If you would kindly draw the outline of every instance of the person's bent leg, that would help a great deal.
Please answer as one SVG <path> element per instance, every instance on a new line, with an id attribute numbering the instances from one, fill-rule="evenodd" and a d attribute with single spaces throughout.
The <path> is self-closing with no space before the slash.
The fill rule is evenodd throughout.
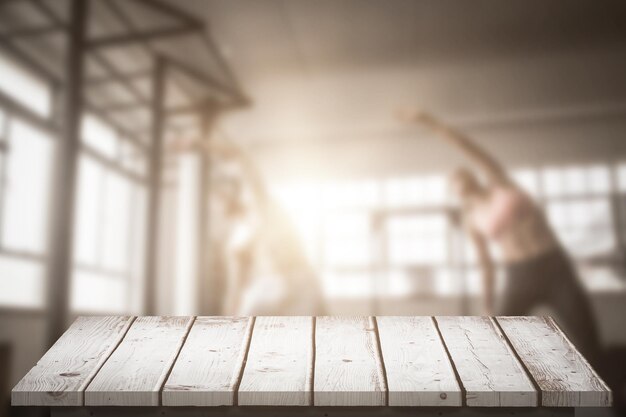
<path id="1" fill-rule="evenodd" d="M 548 294 L 548 305 L 555 311 L 557 321 L 571 341 L 590 362 L 597 363 L 601 351 L 598 331 L 590 299 L 578 277 L 572 264 L 564 253 L 552 259 L 548 271 L 552 277 L 551 284 Z"/>

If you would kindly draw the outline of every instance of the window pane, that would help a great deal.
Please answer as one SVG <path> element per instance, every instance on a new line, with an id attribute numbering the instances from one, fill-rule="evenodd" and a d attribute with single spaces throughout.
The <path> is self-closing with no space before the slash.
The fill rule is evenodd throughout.
<path id="1" fill-rule="evenodd" d="M 542 175 L 544 189 L 546 196 L 559 196 L 564 194 L 565 190 L 563 178 L 561 170 L 554 168 L 550 168 L 543 171 L 543 177 Z"/>
<path id="2" fill-rule="evenodd" d="M 75 270 L 74 273 L 72 289 L 72 310 L 83 312 L 104 313 L 124 313 L 127 309 L 127 284 L 124 280 L 104 275 L 79 270 Z"/>
<path id="3" fill-rule="evenodd" d="M 3 242 L 8 248 L 33 252 L 43 253 L 46 245 L 47 225 L 47 215 L 49 211 L 49 198 L 53 142 L 47 135 L 14 118 L 10 126 L 10 147 L 8 157 L 5 212 L 3 222 Z"/>
<path id="4" fill-rule="evenodd" d="M 0 139 L 7 139 L 1 136 L 5 134 L 5 130 L 7 121 L 7 117 L 5 113 L 0 108 Z"/>
<path id="5" fill-rule="evenodd" d="M 379 184 L 373 181 L 363 181 L 361 182 L 353 182 L 333 184 L 328 184 L 323 187 L 322 196 L 324 203 L 324 208 L 328 209 L 352 207 L 369 207 L 377 205 L 380 199 Z"/>
<path id="6" fill-rule="evenodd" d="M 127 140 L 119 139 L 120 147 L 120 165 L 129 171 L 141 176 L 146 175 L 146 159 L 144 154 L 132 143 Z"/>
<path id="7" fill-rule="evenodd" d="M 423 267 L 415 268 L 392 269 L 387 275 L 387 279 L 385 291 L 388 296 L 406 297 L 418 294 L 433 294 L 440 291 L 437 281 L 441 275 L 439 268 Z"/>
<path id="8" fill-rule="evenodd" d="M 281 186 L 273 187 L 271 190 L 272 196 L 284 210 L 295 228 L 297 233 L 309 259 L 319 261 L 320 251 L 319 249 L 320 229 L 322 217 L 321 204 L 321 186 L 314 184 L 299 184 L 301 185 Z"/>
<path id="9" fill-rule="evenodd" d="M 364 266 L 369 265 L 371 261 L 370 250 L 370 241 L 367 239 L 354 239 L 345 238 L 341 239 L 335 239 L 326 242 L 324 257 L 327 265 L 337 267 L 341 266 L 345 267 L 350 266 Z"/>
<path id="10" fill-rule="evenodd" d="M 454 271 L 447 269 L 442 268 L 437 270 L 435 281 L 435 294 L 442 296 L 449 296 L 458 295 L 462 293 L 462 287 L 460 279 L 458 275 Z"/>
<path id="11" fill-rule="evenodd" d="M 365 297 L 369 297 L 374 294 L 373 285 L 373 279 L 371 275 L 367 273 L 337 273 L 331 272 L 324 275 L 324 290 L 327 295 L 331 297 L 346 297 L 350 298 Z"/>
<path id="12" fill-rule="evenodd" d="M 389 218 L 386 225 L 388 237 L 388 259 L 394 265 L 431 265 L 444 263 L 447 259 L 447 220 L 443 214 L 429 214 L 427 215 L 414 215 L 396 216 Z"/>
<path id="13" fill-rule="evenodd" d="M 103 252 L 102 266 L 108 270 L 115 271 L 128 271 L 128 258 L 129 230 L 130 226 L 129 219 L 131 209 L 130 204 L 130 193 L 129 182 L 118 174 L 110 171 L 105 177 L 103 214 L 102 223 L 100 226 L 103 234 L 103 240 L 102 244 Z"/>
<path id="14" fill-rule="evenodd" d="M 50 116 L 51 106 L 51 88 L 43 81 L 34 76 L 26 69 L 5 55 L 0 53 L 0 90 L 13 99 L 38 114 L 45 117 Z"/>
<path id="15" fill-rule="evenodd" d="M 618 167 L 617 168 L 617 182 L 618 190 L 621 192 L 626 192 L 626 163 L 620 163 Z"/>
<path id="16" fill-rule="evenodd" d="M 615 238 L 610 205 L 607 198 L 595 198 L 594 199 L 552 203 L 548 204 L 548 216 L 559 237 L 568 249 L 576 256 L 585 257 L 608 254 L 615 249 Z"/>
<path id="17" fill-rule="evenodd" d="M 531 195 L 536 196 L 538 195 L 539 191 L 538 176 L 536 171 L 528 169 L 523 170 L 519 170 L 513 173 L 513 177 L 519 186 L 521 186 L 525 191 Z"/>
<path id="18" fill-rule="evenodd" d="M 587 172 L 585 168 L 579 167 L 571 167 L 563 170 L 563 175 L 564 193 L 568 195 L 582 195 L 588 191 L 587 176 Z"/>
<path id="19" fill-rule="evenodd" d="M 326 221 L 324 227 L 325 242 L 324 255 L 326 264 L 333 266 L 363 266 L 371 264 L 371 252 L 370 217 L 366 214 L 344 214 L 331 216 Z"/>
<path id="20" fill-rule="evenodd" d="M 129 268 L 130 274 L 131 295 L 130 308 L 129 312 L 137 313 L 141 311 L 143 304 L 143 296 L 142 287 L 144 280 L 144 269 L 145 261 L 144 257 L 146 232 L 146 221 L 147 193 L 144 187 L 138 185 L 134 185 L 132 205 L 132 218 L 131 223 L 132 233 L 129 244 L 131 247 L 130 251 L 131 257 Z"/>
<path id="21" fill-rule="evenodd" d="M 611 190 L 611 172 L 608 166 L 593 166 L 588 169 L 588 177 L 589 191 L 595 193 L 609 193 Z"/>
<path id="22" fill-rule="evenodd" d="M 439 205 L 444 204 L 447 200 L 447 185 L 444 177 L 433 175 L 429 176 L 406 178 L 397 178 L 388 180 L 385 184 L 384 195 L 386 204 L 390 206 L 408 206 L 431 205 Z"/>
<path id="23" fill-rule="evenodd" d="M 82 156 L 79 163 L 77 195 L 76 216 L 76 221 L 74 233 L 75 238 L 74 247 L 74 258 L 76 262 L 89 265 L 97 265 L 99 261 L 98 246 L 99 248 L 99 228 L 101 227 L 100 214 L 103 209 L 103 195 L 104 173 L 100 164 L 88 157 Z"/>
<path id="24" fill-rule="evenodd" d="M 31 307 L 29 308 L 42 307 L 44 304 L 44 266 L 37 262 L 18 259 L 0 255 L 0 305 L 18 307 Z"/>
<path id="25" fill-rule="evenodd" d="M 551 196 L 559 196 L 563 195 L 574 196 L 579 196 L 594 193 L 609 193 L 611 188 L 610 170 L 608 166 L 604 165 L 597 165 L 595 166 L 572 166 L 564 168 L 551 168 L 544 171 L 543 176 L 546 195 Z"/>
<path id="26" fill-rule="evenodd" d="M 119 139 L 115 131 L 109 126 L 93 115 L 87 115 L 82 119 L 81 132 L 82 140 L 89 148 L 110 159 L 113 159 L 117 157 L 119 143 Z"/>
<path id="27" fill-rule="evenodd" d="M 465 287 L 467 293 L 473 295 L 478 295 L 482 294 L 484 290 L 483 285 L 484 284 L 483 273 L 480 269 L 476 268 L 468 268 L 465 274 L 466 283 L 465 281 L 466 289 Z"/>

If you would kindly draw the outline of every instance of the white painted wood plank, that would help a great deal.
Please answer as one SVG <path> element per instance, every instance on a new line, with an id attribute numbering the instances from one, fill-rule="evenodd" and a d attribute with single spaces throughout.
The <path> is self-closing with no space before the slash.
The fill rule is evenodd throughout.
<path id="1" fill-rule="evenodd" d="M 235 391 L 240 379 L 251 333 L 254 319 L 245 317 L 197 317 L 166 383 L 162 393 L 162 401 L 164 406 L 225 406 L 234 404 Z"/>
<path id="2" fill-rule="evenodd" d="M 159 395 L 165 379 L 177 356 L 194 319 L 193 317 L 140 317 L 135 320 L 124 339 L 98 372 L 85 391 L 85 405 L 138 406 L 154 406 L 159 405 Z"/>
<path id="3" fill-rule="evenodd" d="M 308 406 L 312 405 L 313 361 L 313 317 L 257 317 L 254 328 L 244 372 L 238 393 L 238 405 Z"/>
<path id="4" fill-rule="evenodd" d="M 13 389 L 11 399 L 12 405 L 29 406 L 78 406 L 83 405 L 83 395 L 84 389 L 104 362 L 122 339 L 132 322 L 134 318 L 129 316 L 119 317 L 79 317 L 52 347 Z"/>
<path id="5" fill-rule="evenodd" d="M 462 392 L 458 383 L 452 366 L 436 328 L 432 317 L 391 317 L 377 317 L 378 329 L 380 340 L 383 360 L 386 372 L 390 406 L 462 406 Z"/>
<path id="6" fill-rule="evenodd" d="M 318 317 L 316 321 L 316 350 L 314 380 L 314 406 L 380 406 L 385 405 L 386 388 L 373 317 Z"/>
<path id="7" fill-rule="evenodd" d="M 524 369 L 517 359 L 501 333 L 491 318 L 487 317 L 437 317 L 436 321 L 446 346 L 449 352 L 466 392 L 466 401 L 468 406 L 496 407 L 537 406 L 538 400 L 538 395 Z"/>
<path id="8" fill-rule="evenodd" d="M 497 320 L 542 392 L 542 405 L 550 407 L 607 407 L 612 405 L 612 394 L 607 385 L 603 382 L 584 358 L 562 332 L 551 318 L 533 317 L 498 317 Z"/>

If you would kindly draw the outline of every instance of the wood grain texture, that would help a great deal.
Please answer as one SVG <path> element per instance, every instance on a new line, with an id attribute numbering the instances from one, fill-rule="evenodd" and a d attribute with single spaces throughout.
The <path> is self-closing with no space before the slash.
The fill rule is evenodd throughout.
<path id="1" fill-rule="evenodd" d="M 436 321 L 446 346 L 466 392 L 466 402 L 468 406 L 493 407 L 512 407 L 523 406 L 532 407 L 538 405 L 538 395 L 524 369 L 517 359 L 503 336 L 491 318 L 487 317 L 437 317 Z"/>
<path id="2" fill-rule="evenodd" d="M 12 405 L 45 406 L 78 406 L 83 405 L 83 397 L 85 388 L 102 365 L 124 336 L 134 318 L 127 316 L 119 317 L 79 317 L 52 347 L 13 389 L 11 399 Z"/>
<path id="3" fill-rule="evenodd" d="M 257 317 L 246 363 L 245 369 L 238 393 L 238 405 L 312 406 L 313 358 L 313 317 Z"/>
<path id="4" fill-rule="evenodd" d="M 159 395 L 165 379 L 175 360 L 194 321 L 194 317 L 141 317 L 136 320 L 128 331 L 124 339 L 98 372 L 85 391 L 85 405 L 146 406 L 154 406 L 159 405 Z"/>
<path id="5" fill-rule="evenodd" d="M 370 317 L 318 317 L 316 321 L 316 338 L 315 347 L 316 351 L 314 383 L 314 405 L 321 406 L 380 406 L 385 405 L 386 385 L 375 329 L 374 319 Z"/>
<path id="6" fill-rule="evenodd" d="M 234 404 L 236 388 L 239 382 L 250 337 L 254 320 L 250 318 L 218 317 L 198 317 L 194 323 L 162 392 L 162 401 L 164 406 L 222 406 Z"/>
<path id="7" fill-rule="evenodd" d="M 292 406 L 362 406 L 429 406 L 460 405 L 462 401 L 473 407 L 525 407 L 529 410 L 566 410 L 572 407 L 611 406 L 612 393 L 552 319 L 533 317 L 379 317 L 271 317 L 249 318 L 213 317 L 125 317 L 80 317 L 15 387 L 11 395 L 13 405 L 78 406 L 64 410 L 108 410 L 99 406 L 113 405 L 138 412 L 157 408 L 124 408 L 136 406 L 217 406 L 242 405 L 257 406 L 278 405 L 287 410 Z M 541 393 L 541 405 L 551 408 L 536 408 Z"/>
<path id="8" fill-rule="evenodd" d="M 462 406 L 462 393 L 443 344 L 431 317 L 377 317 L 378 328 L 384 363 L 386 371 L 390 406 Z"/>
<path id="9" fill-rule="evenodd" d="M 542 405 L 549 407 L 583 407 L 610 406 L 612 402 L 612 394 L 610 390 L 551 318 L 533 317 L 497 317 L 498 322 L 542 392 Z"/>

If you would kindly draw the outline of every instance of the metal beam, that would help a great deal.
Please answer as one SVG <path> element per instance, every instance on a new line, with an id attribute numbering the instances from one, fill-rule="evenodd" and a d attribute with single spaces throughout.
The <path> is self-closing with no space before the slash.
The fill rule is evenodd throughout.
<path id="1" fill-rule="evenodd" d="M 108 1 L 103 3 L 118 19 L 125 27 L 129 32 L 136 35 L 139 31 L 135 24 L 128 17 L 114 1 Z M 155 49 L 150 43 L 145 40 L 141 40 L 140 43 L 141 46 L 145 51 L 153 56 L 157 56 L 157 52 Z M 184 90 L 187 95 L 192 96 L 193 92 L 187 90 L 184 86 L 180 87 Z"/>
<path id="2" fill-rule="evenodd" d="M 50 120 L 42 117 L 38 115 L 14 100 L 4 93 L 0 91 L 0 106 L 13 116 L 23 120 L 41 130 L 49 134 L 56 136 L 59 130 L 59 126 Z"/>
<path id="3" fill-rule="evenodd" d="M 166 3 L 164 3 L 158 0 L 135 0 L 138 2 L 151 9 L 155 10 L 168 17 L 174 17 L 174 18 L 187 23 L 195 25 L 204 26 L 205 24 L 204 20 L 199 19 L 192 15 L 182 11 L 181 10 Z"/>
<path id="4" fill-rule="evenodd" d="M 211 76 L 189 65 L 169 56 L 168 57 L 164 57 L 172 67 L 176 69 L 190 77 L 195 79 L 200 82 L 210 86 L 224 94 L 237 100 L 243 99 L 239 92 L 221 83 Z"/>
<path id="5" fill-rule="evenodd" d="M 136 86 L 128 79 L 124 75 L 119 69 L 106 58 L 101 54 L 95 51 L 93 54 L 94 59 L 109 73 L 111 77 L 115 79 L 118 83 L 124 86 L 128 92 L 132 94 L 136 100 L 147 106 L 151 103 Z"/>
<path id="6" fill-rule="evenodd" d="M 233 98 L 237 105 L 243 105 L 249 103 L 248 99 L 244 97 L 239 88 L 232 73 L 224 61 L 223 58 L 206 32 L 206 24 L 201 20 L 195 18 L 175 8 L 161 2 L 154 0 L 135 0 L 170 16 L 174 16 L 187 23 L 199 26 L 203 26 L 205 30 L 200 32 L 200 36 L 206 43 L 209 48 L 209 52 L 216 58 L 221 69 L 226 72 L 227 77 L 232 81 L 236 88 L 234 89 L 225 86 L 215 79 L 203 73 L 187 66 L 188 75 L 197 80 L 225 93 L 228 97 Z M 103 2 L 107 6 L 112 13 L 123 23 L 127 30 L 134 34 L 139 33 L 136 27 L 133 23 L 113 1 Z M 149 42 L 142 39 L 141 44 L 146 51 L 156 56 L 158 53 Z M 171 64 L 176 64 L 177 62 L 172 60 Z M 185 91 L 188 95 L 192 95 L 189 91 Z"/>
<path id="7" fill-rule="evenodd" d="M 0 37 L 0 46 L 38 76 L 50 83 L 53 89 L 58 90 L 65 86 L 64 82 L 52 72 L 35 61 L 8 40 Z M 22 116 L 27 119 L 32 123 L 49 132 L 53 131 L 55 125 L 53 121 L 48 121 L 40 117 L 17 103 L 5 95 L 0 95 L 0 99 L 5 105 L 14 109 Z M 135 133 L 128 130 L 113 120 L 97 106 L 88 100 L 84 104 L 85 109 L 91 112 L 112 126 L 142 149 L 146 148 L 145 144 Z M 15 0 L 19 2 L 25 0 Z"/>
<path id="8" fill-rule="evenodd" d="M 66 30 L 66 25 L 60 25 L 54 24 L 52 25 L 48 25 L 36 27 L 32 27 L 20 28 L 11 30 L 3 31 L 0 36 L 10 39 L 38 36 L 47 35 L 51 33 Z"/>
<path id="9" fill-rule="evenodd" d="M 121 35 L 115 35 L 98 38 L 91 40 L 87 46 L 91 49 L 95 49 L 99 48 L 121 46 L 119 45 L 129 46 L 134 43 L 152 41 L 168 37 L 187 35 L 202 30 L 202 26 L 188 25 L 187 26 L 183 26 L 159 29 L 155 30 Z"/>
<path id="10" fill-rule="evenodd" d="M 0 36 L 0 46 L 11 55 L 36 75 L 50 83 L 54 89 L 57 87 L 63 82 L 59 78 L 43 65 L 41 64 L 15 45 L 12 40 L 1 35 Z"/>
<path id="11" fill-rule="evenodd" d="M 153 80 L 152 125 L 152 143 L 149 161 L 148 190 L 148 204 L 146 236 L 145 265 L 145 290 L 144 309 L 146 314 L 151 315 L 156 314 L 156 301 L 157 297 L 156 284 L 158 270 L 157 265 L 159 246 L 159 227 L 163 150 L 164 128 L 164 114 L 167 62 L 158 56 L 155 60 Z"/>
<path id="12" fill-rule="evenodd" d="M 58 89 L 72 83 L 67 83 L 49 70 L 34 60 L 13 44 L 11 41 L 0 36 L 0 43 L 2 47 L 42 78 L 51 83 L 54 89 Z M 142 140 L 133 133 L 111 119 L 107 114 L 103 112 L 95 105 L 86 99 L 85 108 L 108 123 L 134 142 L 138 147 L 145 148 Z M 45 4 L 38 0 L 30 0 L 34 5 L 51 20 L 56 24 L 66 24 Z M 115 79 L 119 79 L 119 74 L 112 75 Z M 26 1 L 24 0 L 15 0 L 18 1 Z"/>
<path id="13" fill-rule="evenodd" d="M 226 76 L 231 84 L 232 89 L 237 93 L 236 99 L 236 104 L 245 106 L 250 104 L 250 99 L 244 95 L 238 81 L 235 76 L 230 67 L 225 60 L 219 49 L 216 45 L 212 37 L 205 31 L 202 35 L 202 39 L 209 51 L 215 58 L 220 69 Z"/>
<path id="14" fill-rule="evenodd" d="M 168 116 L 173 116 L 182 115 L 200 112 L 204 110 L 207 106 L 207 100 L 202 102 L 196 103 L 191 104 L 172 107 L 167 107 L 165 110 Z"/>
<path id="15" fill-rule="evenodd" d="M 143 109 L 149 109 L 150 107 L 142 103 L 136 102 L 122 102 L 118 103 L 105 104 L 99 107 L 101 111 L 107 113 L 116 113 L 120 112 L 133 111 Z"/>
<path id="16" fill-rule="evenodd" d="M 129 130 L 120 124 L 116 122 L 104 111 L 100 107 L 96 106 L 89 102 L 86 102 L 84 105 L 86 110 L 87 110 L 95 115 L 103 121 L 111 126 L 120 134 L 125 137 L 140 149 L 145 150 L 147 149 L 147 147 L 143 140 L 140 138 L 139 133 Z"/>
<path id="17" fill-rule="evenodd" d="M 215 300 L 214 285 L 210 285 L 210 281 L 212 277 L 210 273 L 211 267 L 210 240 L 210 196 L 211 192 L 210 183 L 210 176 L 211 172 L 210 159 L 206 152 L 201 152 L 199 156 L 200 158 L 200 176 L 198 194 L 198 219 L 197 252 L 197 271 L 198 275 L 197 300 L 199 308 L 198 314 L 207 315 L 216 313 L 212 309 Z M 210 134 L 213 127 L 219 111 L 215 103 L 206 103 L 199 113 L 202 120 L 201 131 L 201 140 L 206 142 L 210 141 Z"/>
<path id="18" fill-rule="evenodd" d="M 91 86 L 96 86 L 109 84 L 118 82 L 117 79 L 109 75 L 105 75 L 107 76 L 93 77 L 86 79 L 85 83 Z M 122 73 L 123 77 L 131 81 L 136 80 L 150 78 L 152 75 L 152 69 L 148 70 L 132 72 L 126 72 Z"/>
<path id="19" fill-rule="evenodd" d="M 69 27 L 68 50 L 66 61 L 66 75 L 67 83 L 64 97 L 62 135 L 57 145 L 54 178 L 54 195 L 52 208 L 47 287 L 48 327 L 47 343 L 50 347 L 65 330 L 69 314 L 70 279 L 72 268 L 72 260 L 74 213 L 77 169 L 80 144 L 80 124 L 83 111 L 83 83 L 84 63 L 83 56 L 87 29 L 88 1 L 82 0 L 73 0 L 70 4 L 71 20 Z"/>
<path id="20" fill-rule="evenodd" d="M 150 103 L 137 88 L 135 85 L 124 77 L 122 72 L 103 55 L 97 52 L 94 52 L 93 57 L 116 81 L 122 85 L 138 100 L 148 105 Z M 48 4 L 40 0 L 32 0 L 36 7 L 50 20 L 55 24 L 63 25 L 64 23 L 50 7 Z M 85 53 L 87 50 L 85 47 Z"/>
<path id="21" fill-rule="evenodd" d="M 89 157 L 95 160 L 100 164 L 124 177 L 130 181 L 140 184 L 145 185 L 147 181 L 144 175 L 140 175 L 125 168 L 121 166 L 119 162 L 112 160 L 102 155 L 96 151 L 87 146 L 83 145 L 81 148 L 82 152 Z"/>

